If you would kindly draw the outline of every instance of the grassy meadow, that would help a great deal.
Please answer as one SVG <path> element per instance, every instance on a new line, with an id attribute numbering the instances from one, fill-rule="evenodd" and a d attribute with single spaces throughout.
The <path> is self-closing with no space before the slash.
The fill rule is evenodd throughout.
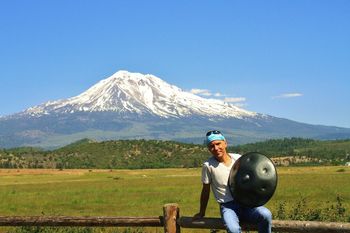
<path id="1" fill-rule="evenodd" d="M 44 215 L 89 216 L 157 216 L 162 215 L 162 206 L 167 203 L 179 203 L 181 216 L 191 216 L 197 212 L 199 207 L 199 197 L 201 188 L 200 175 L 200 168 L 183 169 L 116 170 L 83 170 L 5 169 L 0 169 L 0 215 Z M 314 214 L 329 212 L 330 218 L 337 215 L 340 209 L 346 221 L 350 221 L 350 167 L 332 166 L 324 167 L 278 167 L 278 187 L 274 196 L 266 205 L 272 212 L 275 218 L 283 218 L 295 217 L 302 208 L 306 211 L 318 209 Z M 207 210 L 207 217 L 219 217 L 218 207 L 212 195 Z"/>

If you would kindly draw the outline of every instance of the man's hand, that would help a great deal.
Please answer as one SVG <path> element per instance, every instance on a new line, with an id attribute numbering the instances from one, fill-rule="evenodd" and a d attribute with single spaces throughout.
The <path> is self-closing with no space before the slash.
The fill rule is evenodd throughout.
<path id="1" fill-rule="evenodd" d="M 204 217 L 206 215 L 200 212 L 196 214 L 192 217 L 193 222 L 194 221 L 198 220 Z"/>

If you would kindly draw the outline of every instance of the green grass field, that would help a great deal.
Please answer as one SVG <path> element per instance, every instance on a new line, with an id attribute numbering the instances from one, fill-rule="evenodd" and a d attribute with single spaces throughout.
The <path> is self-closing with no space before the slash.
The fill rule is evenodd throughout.
<path id="1" fill-rule="evenodd" d="M 88 216 L 157 216 L 162 215 L 162 206 L 167 203 L 179 203 L 181 216 L 191 216 L 197 212 L 199 207 L 199 198 L 201 186 L 200 177 L 200 169 L 164 169 L 142 170 L 16 170 L 0 169 L 0 215 L 43 215 Z M 272 212 L 274 216 L 278 216 L 282 206 L 287 215 L 297 208 L 312 209 L 327 209 L 334 214 L 332 208 L 336 205 L 337 197 L 341 199 L 341 204 L 345 211 L 346 216 L 350 216 L 350 167 L 281 167 L 277 168 L 279 176 L 278 187 L 274 196 L 266 205 Z M 215 217 L 219 216 L 218 207 L 211 194 L 206 216 Z M 305 203 L 300 207 L 301 199 Z"/>

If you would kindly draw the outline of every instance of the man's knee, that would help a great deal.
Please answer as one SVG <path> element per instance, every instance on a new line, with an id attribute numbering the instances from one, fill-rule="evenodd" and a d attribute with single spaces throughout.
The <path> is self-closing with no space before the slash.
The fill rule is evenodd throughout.
<path id="1" fill-rule="evenodd" d="M 270 210 L 263 206 L 259 207 L 258 206 L 255 210 L 254 217 L 258 223 L 271 223 L 272 221 L 272 215 Z"/>
<path id="2" fill-rule="evenodd" d="M 270 210 L 266 208 L 263 208 L 261 212 L 262 220 L 265 222 L 271 223 L 272 221 L 272 214 Z"/>
<path id="3" fill-rule="evenodd" d="M 257 232 L 271 233 L 272 220 L 272 216 L 271 211 L 264 207 L 262 208 L 261 208 L 259 212 L 260 216 L 258 222 L 258 227 L 259 231 Z"/>

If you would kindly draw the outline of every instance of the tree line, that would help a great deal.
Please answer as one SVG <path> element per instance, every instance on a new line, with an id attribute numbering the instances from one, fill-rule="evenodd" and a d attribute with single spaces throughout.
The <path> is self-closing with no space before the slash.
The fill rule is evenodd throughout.
<path id="1" fill-rule="evenodd" d="M 25 147 L 9 149 L 0 149 L 0 168 L 52 168 L 56 169 L 87 168 L 120 169 L 165 168 L 194 167 L 200 167 L 202 164 L 210 155 L 205 145 L 189 144 L 172 141 L 150 140 L 116 140 L 99 142 L 88 139 L 84 139 L 61 148 L 53 150 L 43 150 L 39 148 Z M 299 157 L 304 156 L 318 159 L 319 164 L 342 164 L 347 161 L 350 161 L 350 139 L 346 140 L 322 141 L 310 139 L 298 138 L 285 138 L 283 139 L 273 139 L 265 141 L 229 147 L 227 151 L 242 154 L 253 151 L 259 152 L 271 157 L 277 157 L 290 156 Z"/>

